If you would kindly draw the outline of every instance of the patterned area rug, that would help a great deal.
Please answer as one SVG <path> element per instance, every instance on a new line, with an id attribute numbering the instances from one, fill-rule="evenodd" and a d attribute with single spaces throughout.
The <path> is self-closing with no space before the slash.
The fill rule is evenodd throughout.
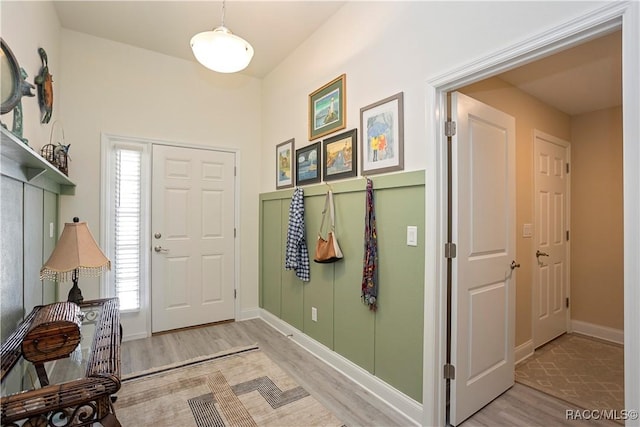
<path id="1" fill-rule="evenodd" d="M 624 407 L 624 347 L 574 334 L 565 334 L 535 351 L 534 355 L 517 365 L 515 375 L 516 381 L 585 409 L 592 410 L 604 409 L 621 411 Z"/>
<path id="2" fill-rule="evenodd" d="M 188 361 L 183 363 L 125 376 L 115 404 L 116 415 L 123 426 L 194 426 L 201 427 L 246 426 L 343 426 L 341 422 L 303 388 L 297 384 L 255 346 Z"/>

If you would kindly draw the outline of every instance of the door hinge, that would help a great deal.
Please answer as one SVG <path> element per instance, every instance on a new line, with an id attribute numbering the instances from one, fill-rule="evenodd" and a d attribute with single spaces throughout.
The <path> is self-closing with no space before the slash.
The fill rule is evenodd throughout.
<path id="1" fill-rule="evenodd" d="M 444 129 L 445 131 L 445 136 L 450 137 L 454 136 L 456 133 L 456 122 L 452 121 L 447 121 L 446 120 Z"/>
<path id="2" fill-rule="evenodd" d="M 566 163 L 566 172 L 567 174 L 570 173 L 570 167 L 569 163 Z"/>
<path id="3" fill-rule="evenodd" d="M 445 256 L 445 258 L 451 259 L 456 257 L 456 244 L 451 242 L 449 242 L 445 244 L 444 252 Z"/>
<path id="4" fill-rule="evenodd" d="M 237 297 L 237 291 L 238 290 L 234 289 L 234 299 L 238 298 Z"/>
<path id="5" fill-rule="evenodd" d="M 570 302 L 569 297 L 566 297 L 566 308 L 569 308 L 570 304 Z"/>
<path id="6" fill-rule="evenodd" d="M 448 379 L 453 380 L 455 379 L 455 369 L 454 365 L 450 364 L 445 364 L 444 367 L 444 379 Z"/>
<path id="7" fill-rule="evenodd" d="M 234 176 L 237 176 L 237 168 L 238 167 L 234 166 Z"/>
<path id="8" fill-rule="evenodd" d="M 238 229 L 234 228 L 234 238 L 236 238 L 237 234 L 237 230 Z"/>
<path id="9" fill-rule="evenodd" d="M 570 237 L 570 233 L 568 229 L 566 232 L 566 241 L 569 241 Z"/>

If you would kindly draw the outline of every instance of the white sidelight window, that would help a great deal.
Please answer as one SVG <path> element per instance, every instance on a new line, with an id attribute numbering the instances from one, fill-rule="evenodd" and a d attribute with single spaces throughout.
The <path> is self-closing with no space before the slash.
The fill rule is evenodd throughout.
<path id="1" fill-rule="evenodd" d="M 142 226 L 141 209 L 141 165 L 142 155 L 141 151 L 122 148 L 115 148 L 115 187 L 113 196 L 113 237 L 114 271 L 113 278 L 115 289 L 115 294 L 119 297 L 121 310 L 136 310 L 140 308 L 141 249 L 141 230 Z"/>
<path id="2" fill-rule="evenodd" d="M 102 177 L 101 243 L 112 263 L 112 269 L 104 278 L 102 286 L 102 296 L 107 297 L 115 296 L 119 298 L 120 310 L 126 313 L 144 312 L 148 306 L 148 223 L 149 219 L 145 216 L 148 212 L 149 185 L 148 173 L 150 152 L 148 143 L 103 134 L 102 156 L 103 154 Z"/>

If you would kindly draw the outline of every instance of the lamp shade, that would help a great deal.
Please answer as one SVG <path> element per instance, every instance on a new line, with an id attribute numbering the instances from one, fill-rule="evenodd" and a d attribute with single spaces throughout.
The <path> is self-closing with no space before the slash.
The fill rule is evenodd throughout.
<path id="1" fill-rule="evenodd" d="M 235 35 L 224 26 L 220 26 L 211 31 L 201 32 L 192 37 L 190 44 L 195 57 L 203 65 L 211 70 L 223 73 L 232 73 L 240 71 L 246 68 L 252 59 L 254 52 L 253 48 L 247 41 Z"/>
<path id="2" fill-rule="evenodd" d="M 40 279 L 56 280 L 63 282 L 70 280 L 74 271 L 86 276 L 98 276 L 108 269 L 110 269 L 111 262 L 104 254 L 93 237 L 88 227 L 86 222 L 74 222 L 72 223 L 66 223 L 61 236 L 52 254 L 40 271 Z"/>

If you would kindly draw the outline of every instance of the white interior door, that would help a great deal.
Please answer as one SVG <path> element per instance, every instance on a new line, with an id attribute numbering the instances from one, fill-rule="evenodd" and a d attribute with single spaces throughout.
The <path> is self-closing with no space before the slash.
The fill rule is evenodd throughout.
<path id="1" fill-rule="evenodd" d="M 552 340 L 567 331 L 567 309 L 566 304 L 569 273 L 567 251 L 568 245 L 567 241 L 568 195 L 569 184 L 567 171 L 569 143 L 536 130 L 534 137 L 535 239 L 536 257 L 534 263 L 533 298 L 533 341 L 536 348 Z"/>
<path id="2" fill-rule="evenodd" d="M 452 205 L 451 218 L 453 242 L 457 244 L 457 255 L 452 261 L 452 296 L 451 361 L 455 368 L 455 379 L 451 380 L 450 423 L 456 426 L 514 384 L 515 294 L 515 276 L 510 266 L 515 257 L 515 118 L 457 92 L 451 95 L 452 119 L 457 123 L 457 130 L 452 142 Z"/>
<path id="3" fill-rule="evenodd" d="M 153 151 L 152 218 L 152 277 L 151 281 L 152 307 L 152 331 L 156 332 L 231 319 L 235 317 L 234 306 L 234 215 L 234 153 L 155 145 Z"/>

